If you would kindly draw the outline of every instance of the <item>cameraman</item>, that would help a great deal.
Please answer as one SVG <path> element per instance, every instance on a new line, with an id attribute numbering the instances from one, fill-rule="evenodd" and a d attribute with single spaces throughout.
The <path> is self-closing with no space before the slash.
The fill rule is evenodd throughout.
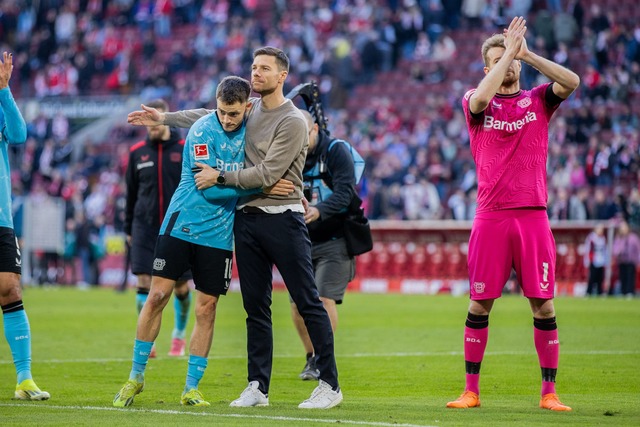
<path id="1" fill-rule="evenodd" d="M 338 323 L 337 303 L 341 305 L 348 283 L 355 277 L 355 258 L 348 255 L 343 230 L 345 218 L 352 203 L 359 202 L 355 188 L 354 163 L 346 145 L 342 143 L 335 143 L 329 148 L 333 139 L 328 132 L 322 130 L 308 111 L 301 109 L 309 128 L 309 145 L 303 173 L 305 188 L 305 197 L 308 201 L 304 218 L 308 228 L 312 246 L 312 257 L 316 286 L 324 306 L 329 316 L 334 334 Z M 305 349 L 307 362 L 299 377 L 304 380 L 317 380 L 319 372 L 316 368 L 314 350 L 303 320 L 299 313 L 295 304 L 290 299 L 291 303 L 293 321 Z"/>

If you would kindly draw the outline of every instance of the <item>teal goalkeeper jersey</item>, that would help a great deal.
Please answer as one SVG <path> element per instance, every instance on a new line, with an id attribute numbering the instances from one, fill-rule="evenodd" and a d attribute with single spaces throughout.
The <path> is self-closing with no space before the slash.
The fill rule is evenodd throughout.
<path id="1" fill-rule="evenodd" d="M 27 133 L 25 122 L 8 87 L 0 90 L 0 187 L 0 227 L 13 228 L 11 192 L 11 180 L 7 146 L 10 144 L 21 144 L 25 142 Z"/>
<path id="2" fill-rule="evenodd" d="M 197 120 L 190 129 L 184 147 L 181 180 L 172 198 L 160 230 L 160 235 L 169 235 L 196 244 L 226 250 L 233 250 L 233 228 L 235 208 L 238 197 L 258 192 L 260 190 L 243 190 L 232 187 L 216 185 L 203 191 L 197 190 L 192 169 L 197 161 L 209 165 L 216 169 L 228 171 L 238 170 L 244 168 L 245 124 L 233 132 L 224 132 L 215 111 Z"/>

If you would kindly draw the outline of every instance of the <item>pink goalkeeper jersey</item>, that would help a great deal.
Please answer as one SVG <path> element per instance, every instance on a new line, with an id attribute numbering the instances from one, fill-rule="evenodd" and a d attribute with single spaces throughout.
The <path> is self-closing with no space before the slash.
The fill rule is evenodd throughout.
<path id="1" fill-rule="evenodd" d="M 476 164 L 478 184 L 477 203 L 477 213 L 516 208 L 546 208 L 547 200 L 547 185 L 546 168 L 548 149 L 548 125 L 551 117 L 559 105 L 548 105 L 545 99 L 545 92 L 551 83 L 547 83 L 530 90 L 520 90 L 517 94 L 507 95 L 496 94 L 484 112 L 474 116 L 469 109 L 469 99 L 476 89 L 469 90 L 463 98 L 462 103 L 469 131 L 471 151 Z"/>

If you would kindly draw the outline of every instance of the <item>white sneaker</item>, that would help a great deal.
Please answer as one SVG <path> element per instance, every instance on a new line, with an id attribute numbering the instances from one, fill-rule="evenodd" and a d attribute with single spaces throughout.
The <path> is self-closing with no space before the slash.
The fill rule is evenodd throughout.
<path id="1" fill-rule="evenodd" d="M 263 394 L 258 388 L 259 384 L 257 381 L 250 381 L 246 389 L 242 392 L 239 398 L 231 402 L 230 405 L 232 407 L 245 407 L 268 406 L 269 404 L 268 397 Z"/>
<path id="2" fill-rule="evenodd" d="M 314 390 L 309 398 L 298 405 L 298 408 L 307 409 L 328 409 L 336 406 L 342 402 L 343 398 L 342 392 L 338 388 L 338 391 L 334 391 L 330 385 L 322 380 L 319 380 L 319 385 Z"/>

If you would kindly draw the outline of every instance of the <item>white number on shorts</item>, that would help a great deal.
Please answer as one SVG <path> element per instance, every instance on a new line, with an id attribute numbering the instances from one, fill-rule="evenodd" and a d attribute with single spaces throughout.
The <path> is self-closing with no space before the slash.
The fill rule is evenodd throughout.
<path id="1" fill-rule="evenodd" d="M 226 258 L 225 261 L 225 269 L 224 278 L 228 280 L 230 280 L 232 276 L 232 259 L 230 258 Z"/>
<path id="2" fill-rule="evenodd" d="M 542 264 L 543 270 L 543 282 L 548 282 L 548 275 L 549 265 L 547 262 L 543 262 Z"/>

